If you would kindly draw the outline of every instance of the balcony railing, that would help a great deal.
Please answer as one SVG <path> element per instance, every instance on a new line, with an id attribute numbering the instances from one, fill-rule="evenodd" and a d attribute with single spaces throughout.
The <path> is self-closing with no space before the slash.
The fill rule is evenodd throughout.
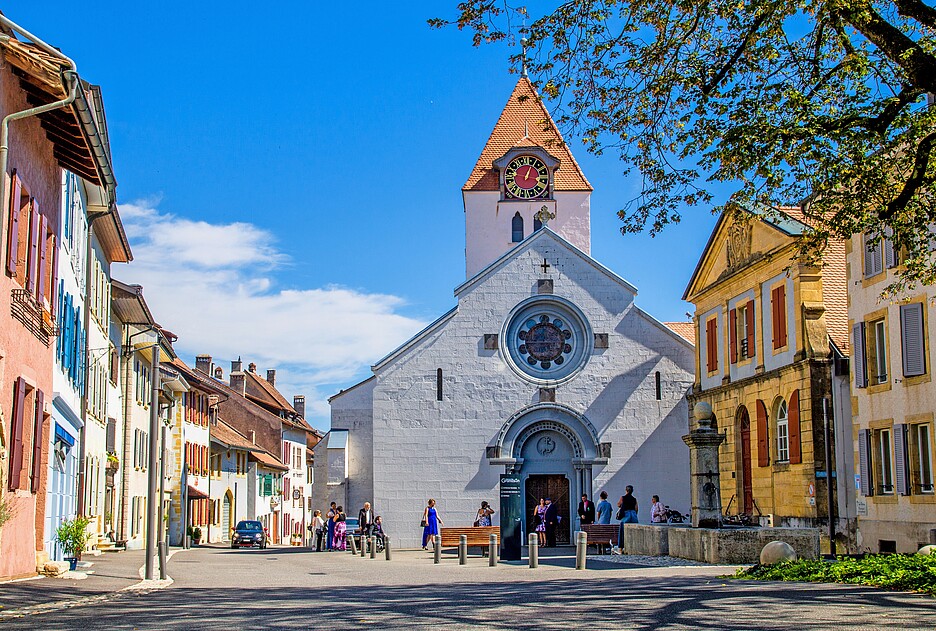
<path id="1" fill-rule="evenodd" d="M 11 294 L 12 300 L 11 312 L 13 317 L 20 321 L 36 338 L 46 346 L 49 346 L 49 338 L 58 336 L 59 330 L 51 313 L 45 309 L 39 301 L 26 289 L 14 289 Z"/>

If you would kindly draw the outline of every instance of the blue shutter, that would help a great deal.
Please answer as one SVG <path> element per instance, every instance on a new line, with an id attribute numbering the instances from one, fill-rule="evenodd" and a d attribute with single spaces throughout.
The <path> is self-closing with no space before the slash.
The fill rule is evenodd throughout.
<path id="1" fill-rule="evenodd" d="M 858 322 L 853 327 L 853 351 L 855 379 L 855 384 L 856 388 L 866 388 L 868 384 L 867 357 L 865 351 L 865 322 Z"/>
<path id="2" fill-rule="evenodd" d="M 900 305 L 901 337 L 903 373 L 906 377 L 923 375 L 926 371 L 923 320 L 923 306 L 920 302 Z"/>
<path id="3" fill-rule="evenodd" d="M 894 443 L 895 488 L 896 493 L 900 495 L 910 495 L 910 478 L 908 469 L 907 454 L 907 437 L 908 439 L 907 425 L 903 424 L 897 424 L 893 425 Z"/>
<path id="4" fill-rule="evenodd" d="M 873 493 L 873 488 L 871 484 L 870 474 L 871 470 L 870 447 L 870 431 L 866 429 L 860 429 L 858 434 L 859 454 L 859 471 L 860 491 L 863 496 L 871 496 Z"/>

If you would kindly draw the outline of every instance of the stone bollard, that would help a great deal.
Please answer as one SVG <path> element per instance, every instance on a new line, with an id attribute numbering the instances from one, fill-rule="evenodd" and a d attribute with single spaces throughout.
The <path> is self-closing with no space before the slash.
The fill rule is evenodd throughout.
<path id="1" fill-rule="evenodd" d="M 389 537 L 385 536 L 384 538 L 385 554 L 385 560 L 390 561 L 391 559 L 391 541 Z"/>
<path id="2" fill-rule="evenodd" d="M 434 535 L 434 564 L 441 564 L 441 535 Z"/>
<path id="3" fill-rule="evenodd" d="M 538 535 L 535 533 L 531 533 L 528 538 L 529 560 L 529 566 L 532 570 L 538 567 Z"/>
<path id="4" fill-rule="evenodd" d="M 488 551 L 489 561 L 489 566 L 492 567 L 496 566 L 497 544 L 497 535 L 493 533 L 489 535 L 489 547 Z"/>
<path id="5" fill-rule="evenodd" d="M 370 558 L 375 560 L 376 556 L 376 539 L 374 536 L 370 536 L 368 542 L 369 547 L 370 545 Z"/>
<path id="6" fill-rule="evenodd" d="M 467 535 L 462 534 L 464 535 L 460 535 L 458 554 L 459 554 L 459 565 L 465 565 L 467 562 Z"/>
<path id="7" fill-rule="evenodd" d="M 584 570 L 586 567 L 587 543 L 587 533 L 583 531 L 576 532 L 576 570 Z"/>
<path id="8" fill-rule="evenodd" d="M 362 531 L 360 539 L 360 557 L 364 559 L 365 555 L 367 545 L 367 541 Z"/>
<path id="9" fill-rule="evenodd" d="M 787 561 L 796 561 L 797 555 L 793 547 L 786 542 L 778 541 L 772 541 L 765 545 L 761 552 L 759 560 L 762 565 L 769 565 L 780 562 Z"/>
<path id="10" fill-rule="evenodd" d="M 357 551 L 355 539 L 353 536 L 347 537 L 350 544 L 351 555 L 356 555 Z"/>

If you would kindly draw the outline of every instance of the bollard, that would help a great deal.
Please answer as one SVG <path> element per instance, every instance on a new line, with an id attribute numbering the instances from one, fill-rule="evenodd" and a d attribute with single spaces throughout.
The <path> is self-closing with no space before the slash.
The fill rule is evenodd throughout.
<path id="1" fill-rule="evenodd" d="M 488 552 L 489 560 L 489 566 L 492 567 L 496 566 L 497 544 L 497 535 L 493 533 L 489 535 L 489 548 Z"/>
<path id="2" fill-rule="evenodd" d="M 584 570 L 586 567 L 587 539 L 587 533 L 583 531 L 577 532 L 576 553 L 576 570 Z"/>
<path id="3" fill-rule="evenodd" d="M 351 555 L 356 555 L 357 551 L 355 539 L 353 536 L 347 537 L 350 544 Z"/>
<path id="4" fill-rule="evenodd" d="M 158 546 L 159 566 L 160 580 L 166 580 L 167 576 L 167 547 L 165 541 L 159 541 Z"/>
<path id="5" fill-rule="evenodd" d="M 460 535 L 458 554 L 459 554 L 459 565 L 465 565 L 467 561 L 467 535 L 462 534 L 464 535 Z"/>
<path id="6" fill-rule="evenodd" d="M 368 544 L 370 547 L 370 558 L 375 560 L 376 556 L 376 538 L 372 535 L 368 540 Z"/>
<path id="7" fill-rule="evenodd" d="M 535 533 L 531 533 L 528 538 L 529 558 L 529 566 L 532 570 L 538 567 L 538 535 Z"/>
<path id="8" fill-rule="evenodd" d="M 391 542 L 389 537 L 385 536 L 384 538 L 385 554 L 385 560 L 390 561 L 391 559 Z"/>
<path id="9" fill-rule="evenodd" d="M 434 564 L 440 564 L 441 560 L 441 535 L 434 535 Z"/>
<path id="10" fill-rule="evenodd" d="M 367 541 L 362 531 L 360 538 L 360 557 L 363 558 L 365 557 L 366 548 L 367 546 Z"/>

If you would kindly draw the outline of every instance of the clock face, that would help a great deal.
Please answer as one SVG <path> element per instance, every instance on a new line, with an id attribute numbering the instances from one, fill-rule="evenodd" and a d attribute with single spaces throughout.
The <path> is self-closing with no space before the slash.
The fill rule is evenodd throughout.
<path id="1" fill-rule="evenodd" d="M 549 171 L 545 164 L 535 156 L 526 155 L 517 157 L 510 161 L 505 170 L 505 182 L 507 191 L 510 196 L 520 199 L 531 199 L 543 196 L 547 190 L 549 182 Z"/>

